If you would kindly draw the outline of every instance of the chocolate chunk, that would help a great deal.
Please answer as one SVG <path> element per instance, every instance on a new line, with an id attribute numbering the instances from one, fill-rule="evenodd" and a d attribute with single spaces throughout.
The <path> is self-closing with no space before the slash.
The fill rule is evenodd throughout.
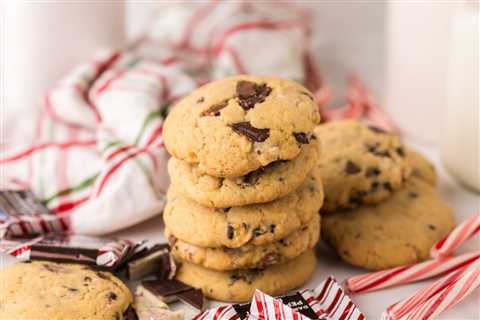
<path id="1" fill-rule="evenodd" d="M 374 126 L 368 126 L 369 129 L 376 133 L 380 133 L 384 134 L 387 133 L 384 129 Z"/>
<path id="2" fill-rule="evenodd" d="M 410 192 L 408 193 L 409 197 L 413 198 L 417 198 L 418 196 L 418 194 L 414 192 Z"/>
<path id="3" fill-rule="evenodd" d="M 269 136 L 269 130 L 271 130 L 267 128 L 263 129 L 256 128 L 252 126 L 249 122 L 238 122 L 240 123 L 235 123 L 229 126 L 238 134 L 246 136 L 248 139 L 254 142 L 264 142 Z"/>
<path id="4" fill-rule="evenodd" d="M 245 223 L 242 223 L 242 227 L 246 230 L 248 230 L 250 228 L 249 224 Z"/>
<path id="5" fill-rule="evenodd" d="M 373 192 L 377 190 L 379 186 L 379 183 L 377 182 L 373 182 L 371 186 L 372 191 L 371 189 L 372 193 Z"/>
<path id="6" fill-rule="evenodd" d="M 348 160 L 346 164 L 345 171 L 348 175 L 352 175 L 361 172 L 361 168 L 353 162 L 350 160 Z"/>
<path id="7" fill-rule="evenodd" d="M 110 292 L 106 294 L 106 297 L 110 303 L 113 301 L 117 300 L 117 294 L 114 293 L 114 292 Z"/>
<path id="8" fill-rule="evenodd" d="M 126 320 L 137 320 L 139 319 L 137 314 L 135 310 L 131 307 L 133 306 L 129 306 L 127 310 L 124 312 L 123 319 Z"/>
<path id="9" fill-rule="evenodd" d="M 405 157 L 405 152 L 403 147 L 400 147 L 396 148 L 396 151 L 399 156 L 404 157 Z"/>
<path id="10" fill-rule="evenodd" d="M 428 228 L 433 231 L 437 229 L 436 228 L 434 225 L 430 224 L 429 223 Z"/>
<path id="11" fill-rule="evenodd" d="M 87 282 L 91 282 L 92 280 L 92 278 L 88 276 L 86 276 L 85 278 L 84 276 L 84 281 Z"/>
<path id="12" fill-rule="evenodd" d="M 191 290 L 186 291 L 176 294 L 176 295 L 179 299 L 188 304 L 194 307 L 199 310 L 203 310 L 204 298 L 202 291 L 199 289 L 193 289 Z"/>
<path id="13" fill-rule="evenodd" d="M 96 272 L 96 275 L 100 278 L 104 279 L 105 280 L 110 280 L 109 278 L 105 273 L 101 272 Z"/>
<path id="14" fill-rule="evenodd" d="M 276 225 L 274 224 L 270 224 L 270 233 L 274 233 L 275 231 Z"/>
<path id="15" fill-rule="evenodd" d="M 366 178 L 367 177 L 371 177 L 378 176 L 381 172 L 378 168 L 372 167 L 368 167 L 365 173 Z"/>
<path id="16" fill-rule="evenodd" d="M 300 132 L 298 133 L 293 133 L 294 136 L 297 142 L 301 144 L 309 144 L 309 138 L 307 134 Z"/>
<path id="17" fill-rule="evenodd" d="M 349 201 L 351 204 L 355 204 L 360 205 L 363 203 L 363 198 L 368 194 L 364 191 L 358 191 L 356 192 L 355 192 L 350 196 Z"/>
<path id="18" fill-rule="evenodd" d="M 390 183 L 388 182 L 387 182 L 383 183 L 383 185 L 384 189 L 390 192 L 393 192 L 393 189 Z"/>
<path id="19" fill-rule="evenodd" d="M 262 271 L 259 269 L 246 269 L 244 270 L 237 270 L 233 272 L 230 276 L 230 283 L 232 284 L 236 282 L 237 281 L 243 281 L 249 284 L 252 284 L 258 276 L 262 274 Z"/>
<path id="20" fill-rule="evenodd" d="M 199 103 L 205 102 L 203 101 L 205 100 L 204 97 L 199 97 L 201 98 L 198 98 L 196 102 Z"/>
<path id="21" fill-rule="evenodd" d="M 230 240 L 234 238 L 234 228 L 229 224 L 228 223 L 227 230 L 227 236 L 229 240 L 230 238 Z"/>
<path id="22" fill-rule="evenodd" d="M 366 144 L 366 147 L 367 151 L 379 157 L 390 157 L 390 154 L 388 150 L 378 150 L 380 143 L 376 143 L 372 144 Z"/>
<path id="23" fill-rule="evenodd" d="M 49 264 L 43 264 L 43 267 L 50 272 L 55 273 L 61 273 L 67 271 L 62 267 L 57 265 Z"/>
<path id="24" fill-rule="evenodd" d="M 270 252 L 263 256 L 259 264 L 262 268 L 264 268 L 268 266 L 276 264 L 280 261 L 281 257 L 279 253 L 274 252 Z"/>
<path id="25" fill-rule="evenodd" d="M 165 297 L 178 294 L 179 293 L 187 291 L 193 289 L 190 286 L 179 281 L 175 280 L 166 280 L 163 279 L 159 280 L 155 280 L 143 281 L 142 284 L 146 289 L 155 294 L 161 296 Z"/>
<path id="26" fill-rule="evenodd" d="M 176 268 L 170 255 L 169 246 L 168 244 L 157 244 L 152 247 L 145 250 L 128 262 L 127 267 L 127 277 L 132 280 L 136 280 L 155 273 L 159 278 L 172 278 Z M 172 234 L 168 239 L 173 242 L 172 246 L 174 246 L 177 239 Z"/>
<path id="27" fill-rule="evenodd" d="M 247 81 L 239 81 L 236 87 L 236 91 L 240 106 L 245 110 L 249 110 L 255 106 L 255 104 L 264 102 L 266 97 L 271 93 L 272 89 L 265 84 L 257 84 L 253 82 Z"/>
<path id="28" fill-rule="evenodd" d="M 221 210 L 225 213 L 228 213 L 230 211 L 231 207 L 227 207 L 229 208 L 224 208 Z"/>
<path id="29" fill-rule="evenodd" d="M 200 113 L 201 118 L 202 117 L 209 116 L 218 116 L 220 115 L 220 111 L 228 105 L 228 99 L 217 104 L 211 106 L 207 109 Z"/>
<path id="30" fill-rule="evenodd" d="M 264 168 L 262 167 L 260 168 L 255 170 L 248 173 L 247 175 L 243 176 L 242 181 L 245 184 L 249 185 L 253 185 L 257 183 L 261 174 L 264 172 Z"/>
<path id="31" fill-rule="evenodd" d="M 255 227 L 257 228 L 253 229 L 252 233 L 253 237 L 257 237 L 262 235 L 266 233 L 267 233 L 267 231 L 260 227 Z"/>

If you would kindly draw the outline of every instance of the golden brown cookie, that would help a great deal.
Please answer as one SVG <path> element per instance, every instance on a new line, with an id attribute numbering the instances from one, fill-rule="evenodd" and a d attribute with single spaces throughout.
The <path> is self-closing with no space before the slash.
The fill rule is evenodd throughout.
<path id="1" fill-rule="evenodd" d="M 265 269 L 238 270 L 226 272 L 222 272 L 209 269 L 189 263 L 183 263 L 179 269 L 176 278 L 181 281 L 202 290 L 205 296 L 214 299 L 224 301 L 235 302 L 250 301 L 256 289 L 273 296 L 281 295 L 304 284 L 311 276 L 315 270 L 316 262 L 316 258 L 313 250 L 309 250 L 298 257 L 282 264 L 277 264 Z"/>
<path id="2" fill-rule="evenodd" d="M 320 120 L 318 109 L 311 93 L 301 85 L 292 81 L 279 78 L 241 75 L 227 78 L 210 83 L 196 90 L 178 103 L 167 117 L 164 127 L 164 138 L 167 149 L 173 156 L 192 164 L 198 164 L 199 172 L 218 177 L 239 177 L 275 161 L 282 160 L 290 160 L 298 156 L 304 145 L 311 143 L 311 135 L 315 126 Z"/>
<path id="3" fill-rule="evenodd" d="M 430 249 L 433 245 L 447 234 L 454 226 L 453 212 L 432 186 L 417 177 L 412 176 L 401 189 L 395 191 L 389 199 L 377 205 L 363 206 L 359 208 L 347 211 L 340 211 L 322 216 L 322 238 L 336 250 L 342 259 L 351 264 L 373 270 L 384 269 L 417 262 L 428 258 Z"/>

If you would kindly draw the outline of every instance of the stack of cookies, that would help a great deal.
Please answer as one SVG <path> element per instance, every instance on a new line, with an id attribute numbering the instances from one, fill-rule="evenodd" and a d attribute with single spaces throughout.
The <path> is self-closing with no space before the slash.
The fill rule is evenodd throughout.
<path id="1" fill-rule="evenodd" d="M 250 299 L 256 288 L 273 295 L 281 294 L 301 285 L 310 277 L 315 268 L 316 260 L 313 249 L 320 235 L 320 217 L 318 213 L 323 203 L 323 191 L 318 163 L 320 148 L 313 131 L 320 119 L 316 104 L 310 92 L 297 83 L 279 78 L 246 76 L 238 76 L 211 83 L 200 88 L 179 102 L 168 116 L 164 128 L 165 145 L 172 156 L 168 165 L 171 183 L 164 212 L 165 229 L 174 257 L 181 263 L 176 278 L 194 287 L 201 288 L 207 297 L 227 301 L 244 301 Z"/>
<path id="2" fill-rule="evenodd" d="M 400 142 L 398 137 L 373 127 L 368 127 L 352 120 L 327 123 L 317 127 L 314 131 L 322 143 L 322 155 L 318 165 L 325 190 L 324 206 L 322 208 L 322 238 L 334 248 L 342 259 L 351 264 L 373 270 L 383 269 L 416 262 L 427 259 L 432 245 L 441 239 L 454 227 L 453 212 L 436 191 L 436 173 L 431 163 L 421 155 Z"/>

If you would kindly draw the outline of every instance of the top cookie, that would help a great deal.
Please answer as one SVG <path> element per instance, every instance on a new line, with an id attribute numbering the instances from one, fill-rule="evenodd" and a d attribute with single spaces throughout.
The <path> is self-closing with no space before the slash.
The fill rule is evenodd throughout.
<path id="1" fill-rule="evenodd" d="M 393 191 L 401 187 L 405 180 L 411 173 L 411 168 L 405 158 L 406 154 L 405 149 L 397 137 L 374 128 L 365 126 L 354 120 L 336 121 L 318 126 L 315 130 L 315 134 L 322 145 L 322 155 L 319 159 L 319 166 L 325 190 L 325 198 L 322 212 L 333 211 L 340 208 L 353 208 L 363 204 L 374 204 L 382 201 L 391 195 Z"/>
<path id="2" fill-rule="evenodd" d="M 250 76 L 235 76 L 207 84 L 183 99 L 173 108 L 164 125 L 164 138 L 167 149 L 176 158 L 198 165 L 200 172 L 219 177 L 233 177 L 242 176 L 274 161 L 294 159 L 300 152 L 303 145 L 311 142 L 311 133 L 320 120 L 319 112 L 312 95 L 307 89 L 295 82 L 279 78 Z"/>
<path id="3" fill-rule="evenodd" d="M 132 301 L 132 297 L 128 288 L 117 278 L 110 273 L 96 271 L 87 266 L 71 264 L 64 264 L 40 261 L 36 261 L 29 263 L 17 263 L 0 271 L 0 319 L 46 319 L 50 320 L 61 319 L 122 319 Z"/>

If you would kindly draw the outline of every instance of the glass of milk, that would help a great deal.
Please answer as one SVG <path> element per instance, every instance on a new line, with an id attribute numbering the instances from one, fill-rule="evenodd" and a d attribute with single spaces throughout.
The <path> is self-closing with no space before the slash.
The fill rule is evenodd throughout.
<path id="1" fill-rule="evenodd" d="M 447 71 L 446 106 L 443 114 L 440 147 L 442 158 L 447 168 L 460 182 L 480 193 L 480 112 L 479 93 L 480 89 L 479 76 L 479 40 L 480 36 L 479 21 L 479 5 L 477 1 L 465 1 L 457 8 L 452 17 L 449 52 L 449 63 Z"/>

